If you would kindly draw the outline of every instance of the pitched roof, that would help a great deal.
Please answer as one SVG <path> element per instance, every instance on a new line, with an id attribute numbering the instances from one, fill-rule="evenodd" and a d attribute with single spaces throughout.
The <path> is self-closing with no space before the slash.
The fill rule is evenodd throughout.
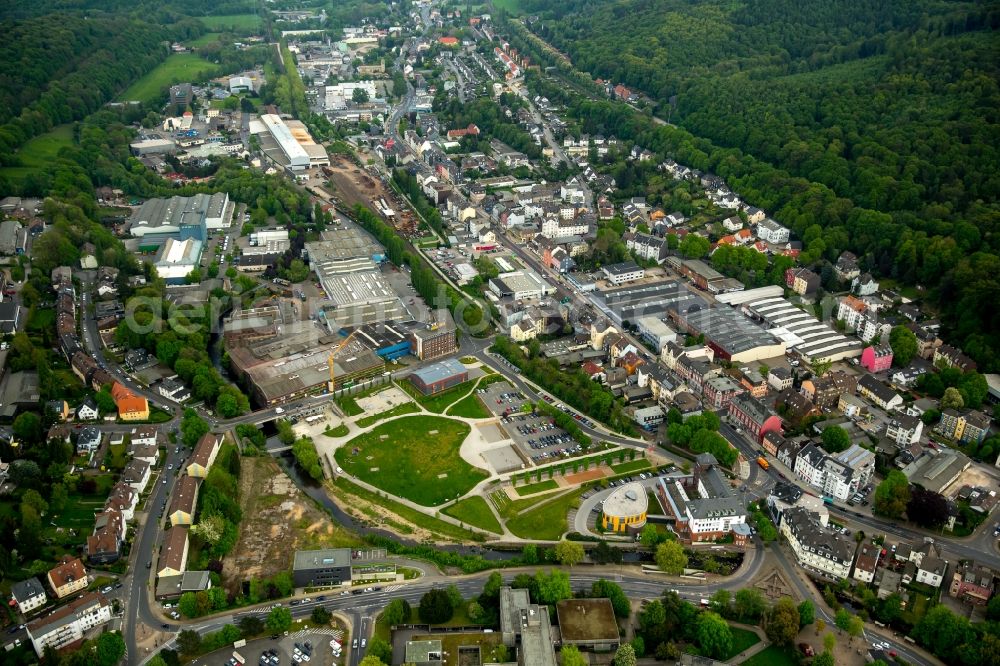
<path id="1" fill-rule="evenodd" d="M 219 442 L 218 437 L 211 433 L 205 433 L 198 442 L 188 462 L 188 465 L 197 464 L 203 467 L 207 467 L 211 458 L 213 452 Z"/>
<path id="2" fill-rule="evenodd" d="M 170 528 L 166 531 L 164 540 L 161 549 L 161 553 L 159 561 L 159 569 L 169 568 L 178 571 L 183 571 L 184 567 L 184 559 L 188 538 L 188 527 L 178 525 Z"/>
<path id="3" fill-rule="evenodd" d="M 86 577 L 86 572 L 82 561 L 69 555 L 64 555 L 60 561 L 60 565 L 49 571 L 48 574 L 51 582 L 56 589 L 63 587 L 67 584 L 81 579 Z"/>
<path id="4" fill-rule="evenodd" d="M 178 511 L 190 514 L 194 513 L 196 499 L 199 486 L 199 481 L 197 478 L 184 475 L 179 478 L 176 484 L 173 497 L 169 508 L 168 515 L 178 512 Z"/>

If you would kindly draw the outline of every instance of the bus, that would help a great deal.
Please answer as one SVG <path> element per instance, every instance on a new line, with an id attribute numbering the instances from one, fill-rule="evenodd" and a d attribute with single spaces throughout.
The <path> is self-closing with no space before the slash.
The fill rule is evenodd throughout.
<path id="1" fill-rule="evenodd" d="M 769 470 L 769 463 L 763 456 L 759 456 L 757 460 L 757 464 L 764 470 Z"/>
<path id="2" fill-rule="evenodd" d="M 823 500 L 824 504 L 829 505 L 833 505 L 834 503 L 834 499 L 828 496 L 823 496 Z"/>

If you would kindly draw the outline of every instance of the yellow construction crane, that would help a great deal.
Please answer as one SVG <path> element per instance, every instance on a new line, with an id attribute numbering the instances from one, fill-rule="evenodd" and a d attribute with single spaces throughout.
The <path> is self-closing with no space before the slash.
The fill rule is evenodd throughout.
<path id="1" fill-rule="evenodd" d="M 335 355 L 349 343 L 360 329 L 356 329 L 342 342 L 330 351 L 327 361 L 329 369 L 330 377 L 328 388 L 330 395 L 334 394 L 335 390 Z"/>

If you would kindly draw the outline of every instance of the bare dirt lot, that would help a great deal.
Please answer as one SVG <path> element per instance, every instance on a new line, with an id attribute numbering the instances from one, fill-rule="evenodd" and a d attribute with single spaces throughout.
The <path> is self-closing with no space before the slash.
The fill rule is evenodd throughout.
<path id="1" fill-rule="evenodd" d="M 394 226 L 406 236 L 412 236 L 416 231 L 416 220 L 410 211 L 380 179 L 359 167 L 345 155 L 332 154 L 330 166 L 323 172 L 334 186 L 334 194 L 340 197 L 346 206 L 351 207 L 359 203 L 377 213 L 376 203 L 382 197 L 396 213 Z"/>
<path id="2" fill-rule="evenodd" d="M 331 517 L 300 491 L 271 457 L 246 457 L 241 460 L 240 495 L 243 518 L 237 545 L 223 563 L 223 579 L 230 588 L 249 578 L 264 578 L 289 569 L 295 549 L 350 546 L 358 543 L 355 536 L 333 521 Z"/>
<path id="3" fill-rule="evenodd" d="M 584 483 L 602 478 L 607 475 L 605 471 L 611 472 L 610 468 L 599 467 L 585 471 L 567 475 L 563 479 L 566 485 L 579 485 Z"/>

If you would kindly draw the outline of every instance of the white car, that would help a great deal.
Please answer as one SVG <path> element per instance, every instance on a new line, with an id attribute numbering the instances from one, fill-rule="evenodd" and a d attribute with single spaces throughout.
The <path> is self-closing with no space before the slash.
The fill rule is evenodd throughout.
<path id="1" fill-rule="evenodd" d="M 280 414 L 284 413 L 285 410 L 283 408 L 279 407 L 275 408 L 275 414 Z"/>

